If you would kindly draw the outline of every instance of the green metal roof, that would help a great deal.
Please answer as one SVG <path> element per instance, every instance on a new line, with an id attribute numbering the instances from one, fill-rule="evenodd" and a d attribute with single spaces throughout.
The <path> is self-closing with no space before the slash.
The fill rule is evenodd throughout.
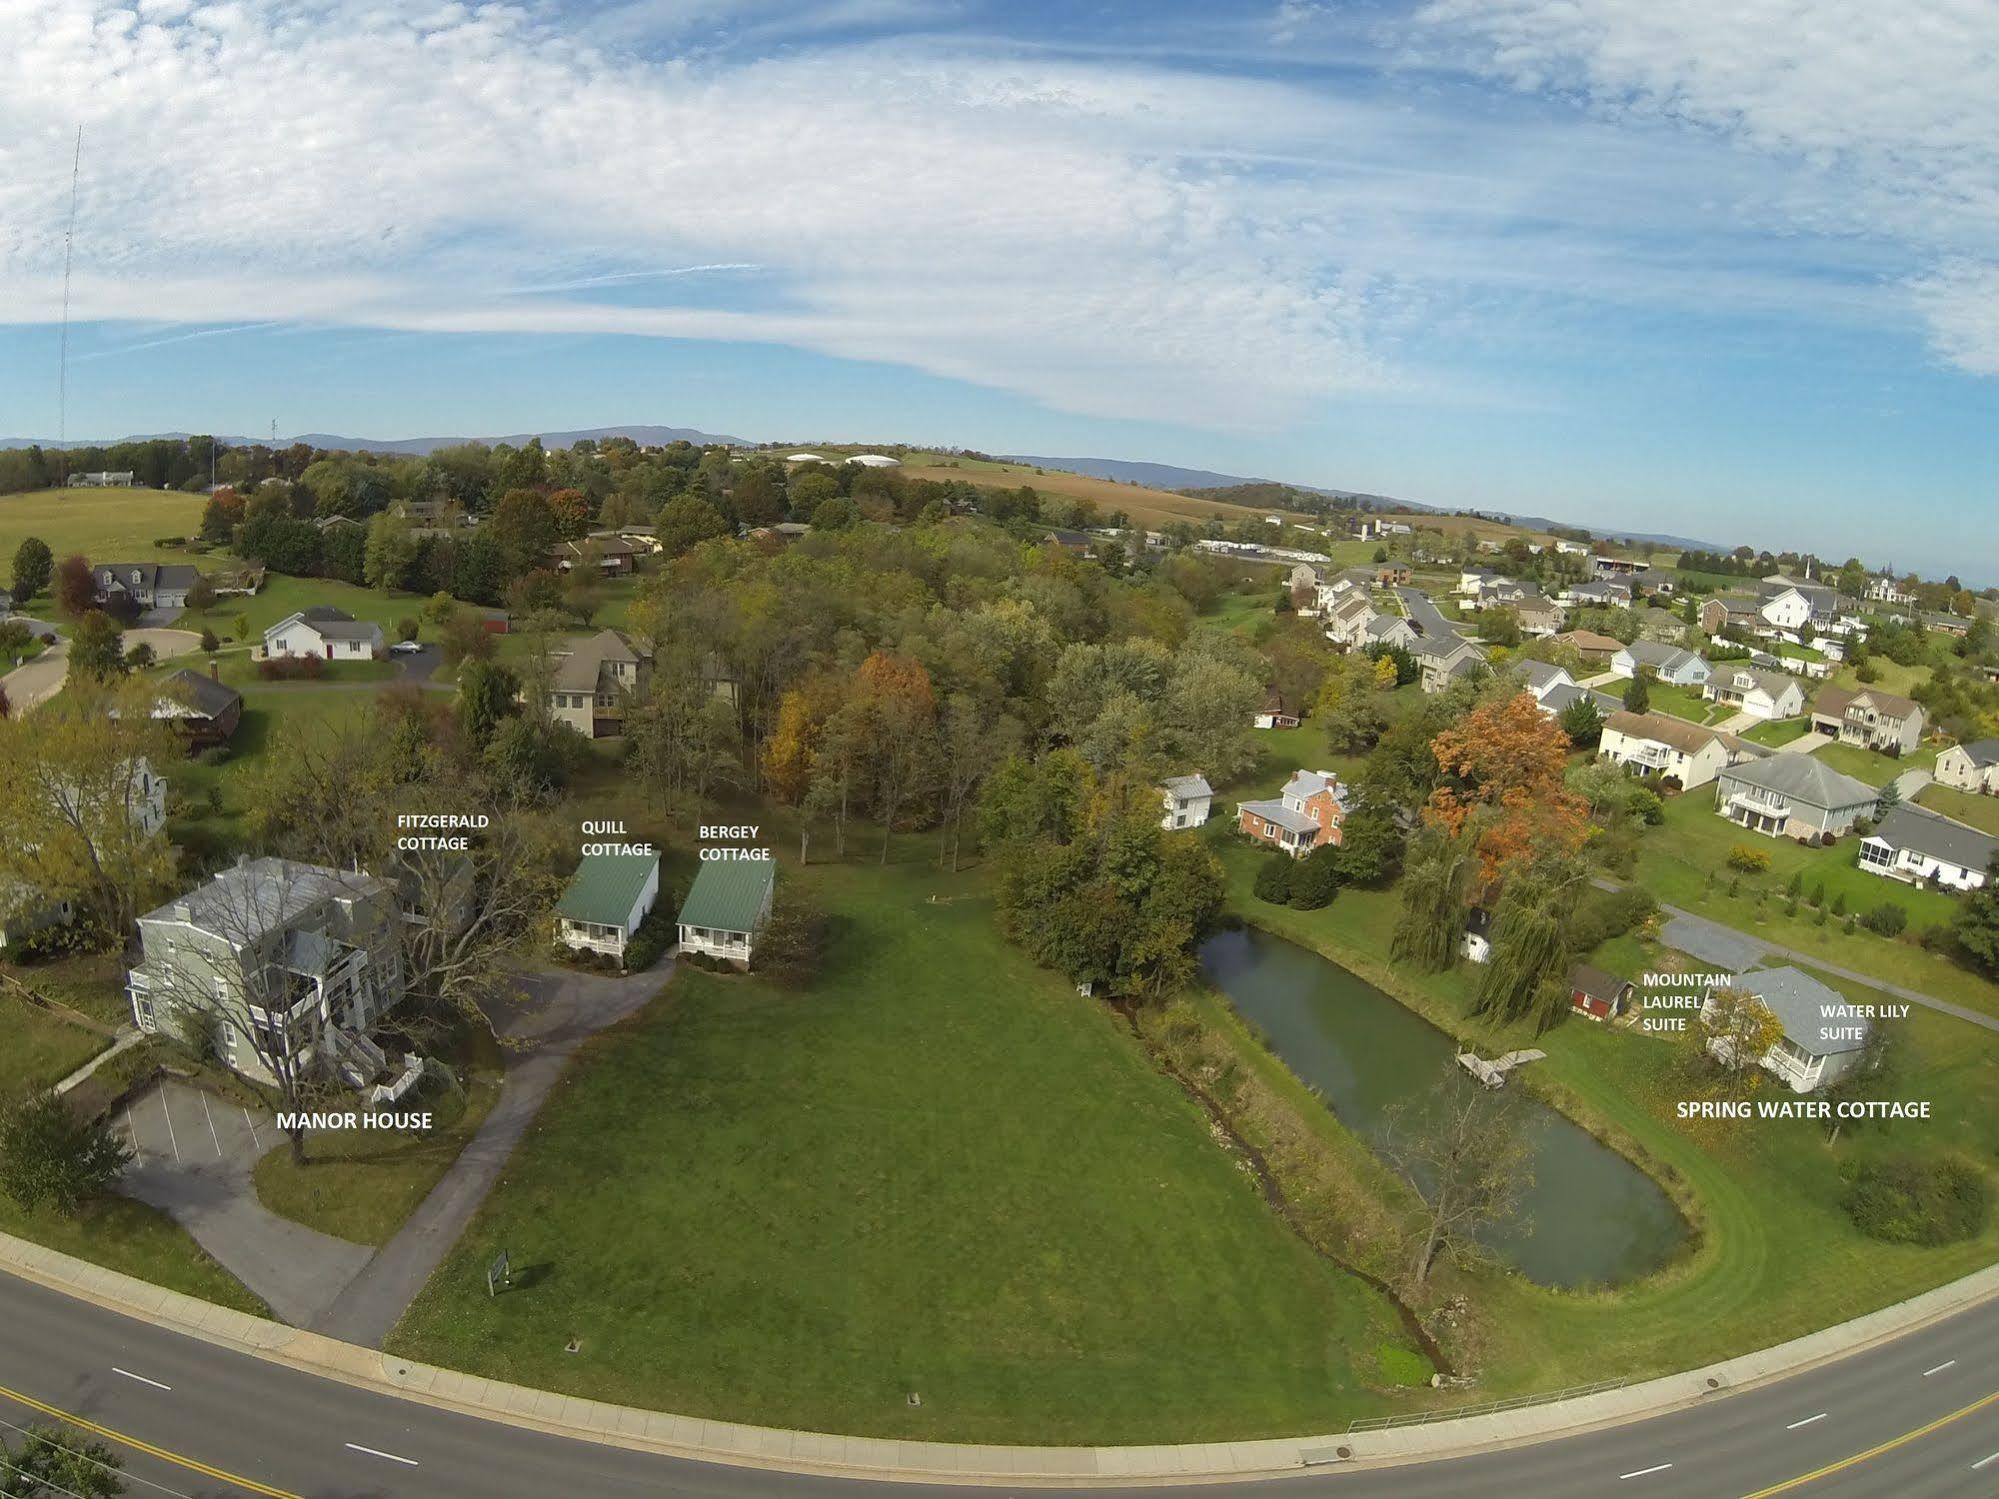
<path id="1" fill-rule="evenodd" d="M 768 860 L 704 861 L 677 918 L 680 924 L 727 931 L 752 931 L 774 879 L 774 864 Z"/>
<path id="2" fill-rule="evenodd" d="M 584 857 L 556 909 L 558 915 L 574 920 L 612 926 L 622 926 L 629 917 L 643 887 L 659 864 L 656 854 L 591 854 Z"/>

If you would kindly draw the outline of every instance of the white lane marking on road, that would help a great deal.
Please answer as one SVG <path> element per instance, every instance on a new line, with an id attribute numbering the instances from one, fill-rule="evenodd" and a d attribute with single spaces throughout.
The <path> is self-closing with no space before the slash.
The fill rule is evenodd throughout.
<path id="1" fill-rule="evenodd" d="M 1619 1475 L 1620 1480 L 1626 1480 L 1646 1476 L 1665 1471 L 1674 1465 L 1669 1462 Z"/>
<path id="2" fill-rule="evenodd" d="M 1924 1371 L 1921 1376 L 1926 1378 L 1955 1366 L 1958 1360 L 1952 1359 Z"/>
<path id="3" fill-rule="evenodd" d="M 163 1087 L 159 1094 L 163 1117 L 165 1119 L 173 1152 L 177 1163 L 181 1160 L 177 1142 L 177 1135 L 173 1126 L 167 1104 L 167 1093 Z"/>
<path id="4" fill-rule="evenodd" d="M 205 1092 L 199 1094 L 203 1104 L 204 1114 L 211 1132 L 211 1138 L 215 1148 L 218 1160 L 223 1159 L 223 1153 Z"/>
<path id="5" fill-rule="evenodd" d="M 249 1128 L 253 1139 L 253 1146 L 261 1155 L 261 1144 L 259 1135 L 253 1119 L 245 1106 L 242 1110 L 245 1121 Z"/>
<path id="6" fill-rule="evenodd" d="M 365 1454 L 410 1466 L 419 1466 L 418 1461 L 391 1453 L 349 1442 L 344 1444 L 348 1448 Z"/>
<path id="7" fill-rule="evenodd" d="M 1786 1426 L 1785 1430 L 1795 1430 L 1825 1419 L 1828 1413 L 1821 1412 L 1812 1416 L 1790 1424 Z"/>
<path id="8" fill-rule="evenodd" d="M 170 1392 L 172 1387 L 168 1385 L 114 1365 L 111 1372 L 132 1380 L 145 1384 L 157 1389 Z"/>
<path id="9" fill-rule="evenodd" d="M 1973 1471 L 1978 1471 L 1999 1460 L 1999 1452 L 1996 1452 L 1971 1465 Z"/>
<path id="10" fill-rule="evenodd" d="M 143 1164 L 144 1153 L 140 1146 L 130 1109 L 128 1104 L 125 1120 L 128 1141 L 132 1147 L 135 1164 Z"/>

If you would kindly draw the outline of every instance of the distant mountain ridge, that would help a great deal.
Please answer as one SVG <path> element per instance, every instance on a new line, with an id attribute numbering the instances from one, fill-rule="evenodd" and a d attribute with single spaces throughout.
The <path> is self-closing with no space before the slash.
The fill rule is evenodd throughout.
<path id="1" fill-rule="evenodd" d="M 1451 508 L 1389 496 L 1149 462 L 1086 457 L 1062 457 L 1008 454 L 1000 455 L 1004 461 L 1070 471 L 1091 477 L 1143 484 L 1153 488 L 1194 492 L 1267 486 L 1355 502 L 1369 508 L 1403 508 L 1414 512 L 1445 515 L 1459 513 Z M 1594 535 L 1660 544 L 1685 550 L 1728 551 L 1727 545 L 1663 533 L 1605 531 L 1592 524 L 1586 527 Z M 1532 529 L 1546 530 L 1557 524 L 1576 526 L 1577 522 L 1560 522 L 1543 517 L 1480 509 L 1478 513 Z"/>
<path id="2" fill-rule="evenodd" d="M 749 440 L 689 428 L 639 424 L 564 431 L 475 437 L 448 436 L 389 439 L 358 438 L 326 433 L 306 433 L 278 438 L 277 447 L 301 443 L 329 451 L 374 452 L 423 457 L 439 449 L 474 442 L 520 446 L 538 435 L 546 448 L 567 447 L 580 440 L 600 441 L 621 436 L 643 445 L 664 445 L 681 439 L 697 445 L 751 446 Z M 120 442 L 184 439 L 192 434 L 181 431 L 129 435 L 113 439 L 69 438 L 68 447 L 107 446 Z M 51 449 L 60 446 L 54 439 L 0 437 L 0 450 L 38 446 Z M 224 436 L 219 439 L 226 447 L 244 447 L 272 442 L 268 437 Z"/>

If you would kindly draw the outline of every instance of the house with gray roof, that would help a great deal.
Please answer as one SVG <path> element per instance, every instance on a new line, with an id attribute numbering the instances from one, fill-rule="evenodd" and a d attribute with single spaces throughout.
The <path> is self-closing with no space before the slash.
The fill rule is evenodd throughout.
<path id="1" fill-rule="evenodd" d="M 1625 646 L 1611 657 L 1610 669 L 1619 676 L 1635 679 L 1642 669 L 1649 668 L 1658 680 L 1675 685 L 1699 688 L 1705 685 L 1710 675 L 1710 665 L 1696 653 L 1658 641 L 1639 639 Z"/>
<path id="2" fill-rule="evenodd" d="M 241 720 L 242 694 L 213 678 L 182 668 L 163 678 L 150 717 L 170 724 L 193 751 L 225 743 L 233 736 Z"/>
<path id="3" fill-rule="evenodd" d="M 329 606 L 314 606 L 278 621 L 263 631 L 264 658 L 319 656 L 327 660 L 371 660 L 380 656 L 387 642 L 381 626 L 373 621 L 359 621 L 345 611 Z"/>
<path id="4" fill-rule="evenodd" d="M 114 562 L 93 565 L 92 573 L 99 601 L 105 603 L 121 598 L 129 598 L 141 609 L 177 609 L 185 606 L 188 593 L 199 575 L 194 565 L 147 562 Z"/>
<path id="5" fill-rule="evenodd" d="M 1728 705 L 1759 719 L 1771 720 L 1795 717 L 1805 710 L 1804 688 L 1798 679 L 1780 671 L 1736 661 L 1715 665 L 1702 689 L 1702 696 L 1708 700 Z"/>
<path id="6" fill-rule="evenodd" d="M 1363 645 L 1410 648 L 1417 638 L 1416 632 L 1405 617 L 1387 614 L 1375 614 L 1367 620 L 1363 630 L 1364 638 Z"/>
<path id="7" fill-rule="evenodd" d="M 1995 855 L 1999 855 L 1999 839 L 1928 809 L 1905 803 L 1888 810 L 1874 831 L 1860 841 L 1858 868 L 1915 885 L 1930 885 L 1961 891 L 1983 887 Z"/>
<path id="8" fill-rule="evenodd" d="M 1941 785 L 1976 794 L 1999 795 L 1999 739 L 1988 738 L 1951 746 L 1939 755 L 1933 769 L 1934 779 Z"/>
<path id="9" fill-rule="evenodd" d="M 607 629 L 587 638 L 571 641 L 552 652 L 547 703 L 552 717 L 593 738 L 612 737 L 622 733 L 627 699 L 643 694 L 650 681 L 651 655 L 620 632 Z"/>
<path id="10" fill-rule="evenodd" d="M 1196 773 L 1165 778 L 1160 785 L 1163 802 L 1161 827 L 1167 830 L 1195 828 L 1205 825 L 1210 813 L 1213 791 L 1203 775 Z"/>
<path id="11" fill-rule="evenodd" d="M 1621 699 L 1572 683 L 1557 683 L 1536 699 L 1542 711 L 1551 717 L 1558 718 L 1571 704 L 1580 699 L 1587 699 L 1595 706 L 1600 719 L 1607 719 L 1612 714 L 1623 710 Z"/>
<path id="12" fill-rule="evenodd" d="M 1732 987 L 1755 998 L 1776 1017 L 1782 1028 L 1782 1036 L 1757 1062 L 1799 1094 L 1830 1086 L 1862 1065 L 1872 1025 L 1843 995 L 1795 967 L 1786 966 L 1740 974 Z M 1711 1039 L 1708 1049 L 1725 1063 L 1734 1061 L 1733 1050 L 1725 1036 Z M 1703 1006 L 1703 1016 L 1712 1020 L 1718 1009 L 1717 993 L 1710 989 Z"/>
<path id="13" fill-rule="evenodd" d="M 1858 818 L 1873 816 L 1879 803 L 1879 791 L 1802 753 L 1782 753 L 1729 766 L 1717 776 L 1716 813 L 1751 831 L 1805 841 L 1847 833 Z"/>

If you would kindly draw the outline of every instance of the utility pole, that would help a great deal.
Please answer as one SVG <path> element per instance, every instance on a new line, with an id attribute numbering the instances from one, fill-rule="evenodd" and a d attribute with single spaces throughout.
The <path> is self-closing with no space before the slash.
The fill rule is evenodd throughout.
<path id="1" fill-rule="evenodd" d="M 80 122 L 76 133 L 72 172 L 72 190 L 64 244 L 64 267 L 59 360 L 59 404 L 58 441 L 59 487 L 67 488 L 66 406 L 67 352 L 74 233 L 77 211 L 81 145 L 83 128 Z"/>

